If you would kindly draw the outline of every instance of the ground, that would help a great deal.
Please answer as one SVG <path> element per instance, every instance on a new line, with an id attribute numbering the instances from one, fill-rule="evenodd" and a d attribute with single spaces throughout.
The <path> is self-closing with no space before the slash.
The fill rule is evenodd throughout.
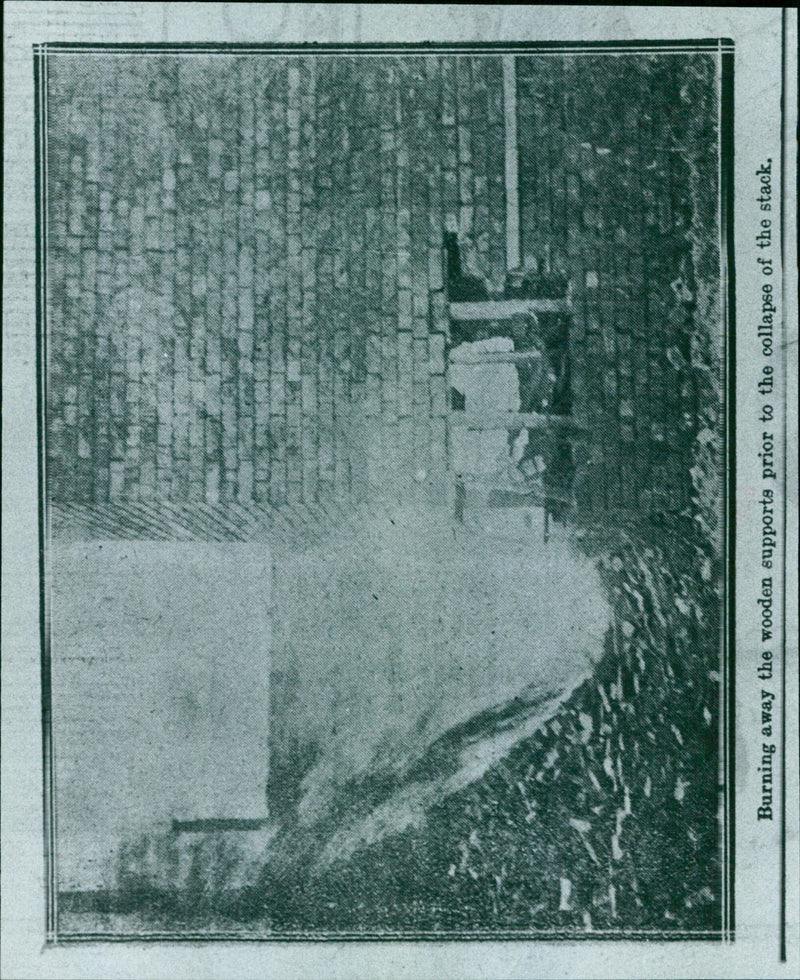
<path id="1" fill-rule="evenodd" d="M 360 664 L 345 677 L 350 658 L 331 652 L 304 679 L 295 702 L 297 731 L 307 715 L 328 750 L 309 755 L 296 816 L 285 813 L 278 827 L 255 847 L 244 889 L 231 887 L 237 862 L 230 834 L 183 843 L 186 889 L 178 894 L 151 870 L 166 853 L 153 839 L 131 843 L 111 907 L 149 913 L 150 928 L 214 922 L 263 931 L 343 931 L 462 932 L 485 928 L 513 933 L 530 929 L 661 930 L 678 933 L 716 928 L 721 900 L 717 813 L 718 625 L 714 559 L 682 529 L 652 526 L 604 535 L 577 535 L 584 557 L 575 557 L 576 536 L 571 536 L 572 571 L 597 568 L 598 595 L 608 596 L 611 627 L 600 631 L 597 661 L 561 675 L 563 700 L 546 701 L 543 710 L 511 693 L 526 675 L 521 651 L 506 678 L 493 660 L 487 675 L 468 656 L 461 665 L 476 678 L 489 677 L 485 690 L 460 678 L 448 689 L 446 671 L 416 687 L 399 619 L 388 634 L 383 656 L 405 648 L 391 691 L 384 688 L 387 662 Z M 335 599 L 315 586 L 311 572 L 326 577 L 318 562 L 320 547 L 327 551 L 342 585 L 374 544 L 374 527 L 336 536 L 341 548 L 319 542 L 297 553 L 275 595 L 295 595 L 295 617 L 311 617 L 299 632 L 321 652 L 323 635 L 307 628 L 314 611 L 319 631 L 352 587 Z M 353 609 L 350 630 L 370 632 L 369 604 L 384 602 L 396 575 L 435 605 L 434 578 L 401 571 L 416 552 L 412 546 L 396 568 L 386 562 L 384 582 Z M 360 678 L 368 708 L 350 729 L 330 703 L 327 712 L 307 710 L 326 690 L 355 691 Z M 519 570 L 501 548 L 494 562 L 484 554 L 465 570 L 456 546 L 450 553 L 461 575 L 497 576 L 503 566 L 519 588 Z M 551 620 L 539 638 L 545 676 L 552 677 L 553 654 L 564 634 Z M 574 594 L 552 574 L 556 586 L 545 603 L 559 601 L 562 627 L 574 612 Z M 394 701 L 407 697 L 410 709 L 398 715 Z M 502 541 L 497 525 L 485 534 Z M 64 923 L 85 921 L 68 913 Z M 388 552 L 402 553 L 395 540 Z"/>

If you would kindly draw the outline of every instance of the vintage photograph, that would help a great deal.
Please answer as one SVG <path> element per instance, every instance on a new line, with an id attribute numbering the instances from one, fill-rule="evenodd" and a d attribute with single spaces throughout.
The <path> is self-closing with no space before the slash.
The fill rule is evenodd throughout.
<path id="1" fill-rule="evenodd" d="M 42 44 L 35 52 L 44 709 L 48 934 L 55 942 L 114 938 L 385 939 L 649 938 L 726 940 L 733 929 L 731 498 L 733 368 L 728 253 L 733 44 L 716 39 L 695 42 L 295 45 Z"/>

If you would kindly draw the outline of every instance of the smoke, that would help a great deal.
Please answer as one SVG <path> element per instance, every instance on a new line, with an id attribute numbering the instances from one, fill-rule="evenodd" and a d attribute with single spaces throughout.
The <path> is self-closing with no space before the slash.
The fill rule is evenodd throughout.
<path id="1" fill-rule="evenodd" d="M 544 543 L 541 528 L 527 526 L 520 511 L 499 513 L 493 524 L 454 527 L 443 511 L 408 508 L 364 517 L 355 530 L 339 531 L 311 547 L 276 554 L 273 579 L 274 621 L 271 764 L 295 776 L 295 800 L 301 822 L 310 824 L 329 814 L 347 786 L 366 779 L 400 782 L 436 739 L 482 712 L 503 705 L 524 692 L 554 697 L 577 684 L 600 654 L 610 614 L 592 563 L 560 539 Z"/>

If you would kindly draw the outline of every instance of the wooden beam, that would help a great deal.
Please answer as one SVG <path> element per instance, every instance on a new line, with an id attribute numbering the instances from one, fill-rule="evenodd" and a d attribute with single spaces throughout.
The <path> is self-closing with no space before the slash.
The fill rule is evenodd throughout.
<path id="1" fill-rule="evenodd" d="M 475 414 L 469 412 L 453 411 L 449 414 L 452 426 L 478 431 L 527 429 L 550 430 L 579 433 L 586 431 L 567 416 L 550 414 L 510 412 L 487 412 Z"/>
<path id="2" fill-rule="evenodd" d="M 469 365 L 476 365 L 506 363 L 517 363 L 542 359 L 542 353 L 537 350 L 524 350 L 520 351 L 499 352 L 495 351 L 480 352 L 466 351 L 454 351 L 450 356 L 450 364 Z"/>
<path id="3" fill-rule="evenodd" d="M 448 305 L 451 319 L 458 322 L 473 321 L 503 321 L 517 316 L 542 312 L 569 313 L 571 306 L 569 299 L 508 299 L 504 300 L 490 300 L 478 302 L 452 302 Z"/>

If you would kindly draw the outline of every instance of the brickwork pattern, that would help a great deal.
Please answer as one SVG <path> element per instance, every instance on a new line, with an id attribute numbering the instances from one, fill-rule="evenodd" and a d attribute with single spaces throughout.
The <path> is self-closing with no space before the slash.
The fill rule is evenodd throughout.
<path id="1" fill-rule="evenodd" d="M 49 164 L 49 476 L 51 497 L 69 501 L 149 500 L 256 503 L 310 502 L 441 492 L 446 456 L 445 330 L 447 325 L 442 266 L 445 227 L 457 225 L 472 238 L 488 276 L 500 282 L 506 269 L 502 68 L 498 58 L 194 57 L 97 57 L 51 61 Z"/>
<path id="2" fill-rule="evenodd" d="M 701 234 L 712 276 L 718 277 L 719 258 L 714 207 L 718 192 L 715 59 L 705 56 L 527 57 L 518 59 L 521 236 L 523 257 L 540 259 L 567 273 L 572 286 L 574 307 L 570 335 L 574 411 L 590 432 L 588 443 L 575 445 L 577 503 L 581 509 L 683 511 L 689 500 L 692 444 L 700 422 L 696 384 L 689 367 L 696 338 L 719 332 L 718 320 L 702 323 L 696 307 L 697 279 L 693 249 Z"/>
<path id="3" fill-rule="evenodd" d="M 447 462 L 446 305 L 442 248 L 444 230 L 458 226 L 489 283 L 502 286 L 506 270 L 503 76 L 500 57 L 98 56 L 50 60 L 48 171 L 48 481 L 52 500 L 92 503 L 163 500 L 212 506 L 442 498 Z M 692 188 L 702 176 L 704 200 L 716 200 L 715 133 L 697 142 L 686 82 L 714 91 L 714 61 L 708 56 L 520 57 L 517 62 L 522 257 L 568 273 L 576 306 L 570 329 L 574 409 L 590 436 L 574 448 L 577 501 L 583 509 L 675 509 L 685 506 L 696 416 L 691 374 L 683 370 L 698 328 L 694 299 Z"/>

